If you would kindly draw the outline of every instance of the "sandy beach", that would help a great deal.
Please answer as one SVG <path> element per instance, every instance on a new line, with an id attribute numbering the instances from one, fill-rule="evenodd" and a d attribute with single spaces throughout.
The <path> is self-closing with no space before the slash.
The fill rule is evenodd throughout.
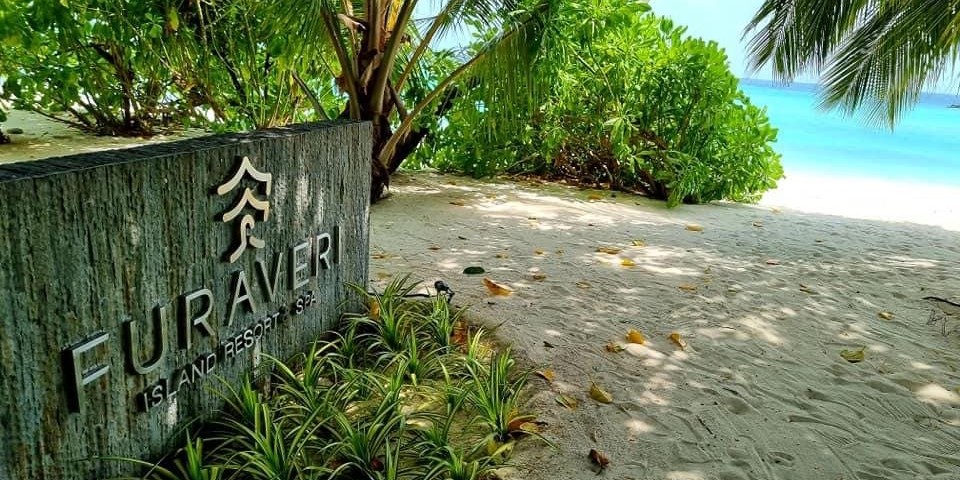
<path id="1" fill-rule="evenodd" d="M 956 217 L 917 216 L 935 225 L 859 219 L 856 210 L 833 216 L 765 205 L 800 195 L 790 191 L 759 206 L 717 204 L 666 209 L 662 203 L 632 196 L 539 183 L 481 182 L 460 177 L 421 173 L 396 177 L 390 197 L 371 208 L 371 280 L 377 286 L 396 273 L 409 272 L 429 284 L 440 278 L 456 289 L 455 304 L 470 305 L 471 316 L 532 366 L 556 372 L 553 383 L 533 377 L 529 407 L 545 422 L 544 433 L 556 449 L 534 440 L 522 442 L 504 479 L 597 479 L 587 455 L 592 447 L 608 454 L 612 462 L 602 478 L 690 480 L 781 479 L 958 479 L 960 468 L 960 334 L 941 335 L 941 325 L 927 325 L 933 307 L 923 296 L 960 297 L 960 233 L 956 233 Z M 479 277 L 461 274 L 466 266 L 483 266 L 487 277 L 514 290 L 511 296 L 490 296 Z M 592 400 L 588 391 L 594 383 L 614 397 L 609 405 Z M 626 343 L 625 335 L 632 328 L 647 337 L 644 345 Z M 556 403 L 562 393 L 578 400 L 574 410 Z M 862 351 L 864 360 L 850 364 L 840 353 Z M 686 345 L 682 349 L 667 338 L 678 332 Z M 625 350 L 613 354 L 604 347 L 612 342 Z M 810 212 L 826 206 L 807 201 Z"/>
<path id="2" fill-rule="evenodd" d="M 528 366 L 555 372 L 553 383 L 531 376 L 529 408 L 545 423 L 543 434 L 556 448 L 534 439 L 521 442 L 501 476 L 509 480 L 606 479 L 727 480 L 762 479 L 960 479 L 960 333 L 941 335 L 941 324 L 927 325 L 935 306 L 922 297 L 960 298 L 960 190 L 862 179 L 843 179 L 793 174 L 757 206 L 722 203 L 667 209 L 664 204 L 639 197 L 538 182 L 484 181 L 425 172 L 395 176 L 390 196 L 371 208 L 371 284 L 378 288 L 394 275 L 408 272 L 428 286 L 440 278 L 456 290 L 455 305 L 470 305 L 470 319 L 488 328 Z M 93 138 L 15 113 L 3 129 L 21 126 L 26 134 L 13 136 L 14 145 L 0 146 L 0 163 L 141 144 L 147 139 Z M 610 456 L 610 468 L 598 478 L 587 457 L 592 447 Z M 485 276 L 514 290 L 511 296 L 491 296 L 481 281 Z M 612 404 L 602 404 L 589 397 L 592 383 L 612 395 Z M 645 344 L 627 344 L 625 335 L 631 328 L 643 333 Z M 461 274 L 466 266 L 482 266 L 488 273 L 476 277 Z M 574 410 L 556 403 L 559 394 L 577 399 Z M 849 363 L 840 354 L 863 351 L 863 362 Z M 947 321 L 947 328 L 960 327 L 960 317 Z M 668 339 L 679 333 L 684 349 Z"/>

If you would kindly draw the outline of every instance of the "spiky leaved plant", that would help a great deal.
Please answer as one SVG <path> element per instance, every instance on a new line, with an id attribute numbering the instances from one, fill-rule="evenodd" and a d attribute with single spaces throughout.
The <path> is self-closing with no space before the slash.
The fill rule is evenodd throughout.
<path id="1" fill-rule="evenodd" d="M 200 437 L 193 441 L 188 434 L 186 444 L 178 451 L 171 467 L 167 468 L 158 464 L 153 464 L 136 459 L 122 458 L 112 458 L 120 461 L 138 464 L 148 468 L 147 474 L 135 478 L 147 480 L 219 480 L 226 477 L 224 467 L 216 462 L 208 462 L 203 449 L 203 441 Z"/>
<path id="2" fill-rule="evenodd" d="M 478 412 L 477 419 L 481 421 L 489 428 L 490 436 L 495 442 L 502 444 L 510 440 L 512 434 L 523 421 L 531 420 L 535 417 L 519 414 L 519 394 L 529 376 L 529 372 L 522 372 L 512 377 L 512 371 L 516 363 L 508 349 L 492 357 L 486 370 L 478 368 L 476 364 L 468 363 L 467 367 L 471 373 L 469 393 L 467 399 Z"/>
<path id="3" fill-rule="evenodd" d="M 404 297 L 411 293 L 417 286 L 418 282 L 411 282 L 409 273 L 393 278 L 384 289 L 382 293 L 368 292 L 360 286 L 351 285 L 352 288 L 366 298 L 367 304 L 367 311 L 366 315 L 350 317 L 350 322 L 356 324 L 364 333 L 363 338 L 371 349 L 381 352 L 400 352 L 404 350 L 406 337 L 412 333 L 412 328 L 410 322 L 411 309 L 410 302 Z"/>
<path id="4" fill-rule="evenodd" d="M 429 457 L 431 466 L 424 478 L 428 480 L 479 480 L 487 477 L 492 468 L 490 457 L 483 457 L 479 459 L 469 460 L 465 451 L 446 445 L 440 453 Z"/>
<path id="5" fill-rule="evenodd" d="M 230 435 L 226 439 L 226 452 L 221 454 L 226 468 L 234 472 L 236 477 L 258 480 L 306 480 L 320 478 L 331 473 L 326 464 L 324 454 L 329 443 L 315 434 L 328 419 L 319 417 L 326 412 L 321 408 L 304 418 L 292 419 L 276 414 L 270 404 L 264 403 L 258 408 L 252 424 L 230 418 L 218 422 L 222 429 Z"/>

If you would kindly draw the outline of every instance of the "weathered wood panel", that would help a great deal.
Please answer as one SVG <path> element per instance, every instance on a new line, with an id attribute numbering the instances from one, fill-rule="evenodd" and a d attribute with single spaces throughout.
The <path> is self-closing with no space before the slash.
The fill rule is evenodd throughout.
<path id="1" fill-rule="evenodd" d="M 152 146 L 0 166 L 0 395 L 0 479 L 100 479 L 131 472 L 131 465 L 94 459 L 103 455 L 153 459 L 175 447 L 187 422 L 214 411 L 221 403 L 208 390 L 218 387 L 217 375 L 234 384 L 255 366 L 262 352 L 283 358 L 296 353 L 333 324 L 343 310 L 358 307 L 345 283 L 366 284 L 368 237 L 370 132 L 367 123 L 301 125 L 243 135 L 225 135 Z M 249 174 L 221 196 L 215 191 L 236 173 L 244 156 L 257 171 L 271 175 L 267 183 Z M 247 247 L 232 264 L 227 257 L 244 238 L 250 243 L 259 237 L 263 248 Z M 89 382 L 70 394 L 74 381 L 71 361 Z M 232 221 L 222 219 L 237 203 L 244 207 Z M 253 227 L 241 230 L 237 224 L 249 216 Z M 166 378 L 172 380 L 172 388 L 161 388 Z M 98 378 L 96 367 L 109 368 Z M 237 305 L 230 325 L 230 306 Z"/>

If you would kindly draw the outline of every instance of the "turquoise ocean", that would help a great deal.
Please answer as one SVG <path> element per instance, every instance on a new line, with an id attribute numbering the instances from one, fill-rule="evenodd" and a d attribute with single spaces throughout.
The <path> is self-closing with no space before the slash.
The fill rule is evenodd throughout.
<path id="1" fill-rule="evenodd" d="M 780 130 L 775 148 L 781 155 L 786 175 L 797 173 L 858 177 L 960 187 L 960 108 L 948 108 L 960 102 L 958 95 L 936 94 L 923 94 L 919 104 L 905 114 L 893 131 L 883 125 L 866 124 L 862 117 L 845 115 L 836 111 L 825 112 L 817 107 L 818 101 L 815 84 L 778 85 L 768 81 L 742 79 L 741 87 L 755 105 L 766 107 L 771 123 Z"/>

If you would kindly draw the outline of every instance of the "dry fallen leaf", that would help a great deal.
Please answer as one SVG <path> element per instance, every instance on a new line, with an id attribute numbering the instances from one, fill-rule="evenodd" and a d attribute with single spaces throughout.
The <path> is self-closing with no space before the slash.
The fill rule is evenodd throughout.
<path id="1" fill-rule="evenodd" d="M 769 259 L 764 262 L 768 265 L 780 265 L 780 264 L 779 260 L 773 259 Z"/>
<path id="2" fill-rule="evenodd" d="M 583 289 L 588 289 L 593 288 L 591 284 L 585 281 L 579 281 L 575 283 L 577 287 Z"/>
<path id="3" fill-rule="evenodd" d="M 453 200 L 455 201 L 450 201 L 449 204 L 456 206 L 466 206 L 466 202 L 462 200 Z"/>
<path id="4" fill-rule="evenodd" d="M 438 246 L 429 246 L 428 249 L 434 251 L 440 250 L 442 248 Z"/>
<path id="5" fill-rule="evenodd" d="M 894 316 L 894 314 L 888 311 L 882 311 L 878 313 L 879 318 L 883 319 L 884 320 L 892 320 Z"/>
<path id="6" fill-rule="evenodd" d="M 590 396 L 595 400 L 601 403 L 607 404 L 612 403 L 613 399 L 611 395 L 596 384 L 596 383 L 592 383 L 590 391 Z"/>
<path id="7" fill-rule="evenodd" d="M 501 259 L 509 258 L 509 256 L 507 254 L 503 253 L 499 253 L 495 255 L 496 258 Z"/>
<path id="8" fill-rule="evenodd" d="M 543 346 L 546 348 L 555 348 L 555 345 L 547 341 L 543 341 Z"/>
<path id="9" fill-rule="evenodd" d="M 371 297 L 368 302 L 369 318 L 373 320 L 380 320 L 380 303 L 378 299 L 374 297 Z"/>
<path id="10" fill-rule="evenodd" d="M 754 227 L 761 228 L 763 227 L 763 223 L 759 221 L 754 221 L 753 224 Z"/>
<path id="11" fill-rule="evenodd" d="M 669 335 L 669 339 L 681 349 L 686 349 L 687 345 L 686 341 L 681 337 L 680 333 L 674 332 Z"/>
<path id="12" fill-rule="evenodd" d="M 546 279 L 547 275 L 540 273 L 535 273 L 531 275 L 531 278 L 536 281 L 542 281 Z"/>
<path id="13" fill-rule="evenodd" d="M 626 258 L 628 259 L 622 259 L 620 263 L 622 266 L 627 267 L 631 267 L 636 266 L 636 262 L 634 260 L 630 259 Z"/>
<path id="14" fill-rule="evenodd" d="M 589 457 L 592 463 L 600 468 L 597 473 L 599 475 L 610 463 L 609 457 L 605 454 L 595 449 L 591 449 L 589 453 Z"/>
<path id="15" fill-rule="evenodd" d="M 540 428 L 537 422 L 525 422 L 520 425 L 518 430 L 523 433 L 532 434 L 540 433 Z"/>
<path id="16" fill-rule="evenodd" d="M 555 378 L 555 372 L 551 369 L 543 369 L 545 370 L 536 371 L 535 373 L 542 378 L 552 383 Z"/>
<path id="17" fill-rule="evenodd" d="M 514 292 L 509 288 L 499 284 L 485 277 L 483 279 L 483 283 L 491 294 L 497 296 L 508 296 Z"/>
<path id="18" fill-rule="evenodd" d="M 595 194 L 591 194 L 588 196 L 588 200 L 593 201 L 598 201 L 602 199 L 603 198 L 599 195 Z"/>
<path id="19" fill-rule="evenodd" d="M 685 228 L 689 231 L 700 232 L 701 232 L 705 229 L 700 225 L 698 224 L 687 224 Z"/>
<path id="20" fill-rule="evenodd" d="M 554 253 L 558 254 L 562 254 L 565 252 L 562 250 L 556 250 L 556 252 Z"/>
<path id="21" fill-rule="evenodd" d="M 508 424 L 508 430 L 512 432 L 520 431 L 524 430 L 522 426 L 526 423 L 532 423 L 536 417 L 531 415 L 524 415 L 520 416 L 515 416 Z M 514 415 L 517 412 L 513 412 Z"/>
<path id="22" fill-rule="evenodd" d="M 388 258 L 388 254 L 384 253 L 380 252 L 382 253 L 377 253 L 371 254 L 371 258 L 374 259 L 384 259 Z"/>
<path id="23" fill-rule="evenodd" d="M 534 254 L 537 255 L 542 255 L 545 253 L 544 250 L 540 249 L 536 249 L 535 251 L 534 249 Z"/>
<path id="24" fill-rule="evenodd" d="M 642 239 L 634 239 L 631 243 L 633 246 L 638 247 L 644 247 L 648 244 Z"/>
<path id="25" fill-rule="evenodd" d="M 865 347 L 860 348 L 862 349 L 856 350 L 847 350 L 845 349 L 840 352 L 841 357 L 843 357 L 847 361 L 851 363 L 857 363 L 863 361 L 865 358 Z"/>
<path id="26" fill-rule="evenodd" d="M 578 405 L 578 401 L 574 397 L 567 395 L 561 394 L 556 397 L 557 403 L 571 410 L 575 410 Z"/>
<path id="27" fill-rule="evenodd" d="M 630 329 L 626 334 L 626 338 L 629 343 L 640 344 L 645 344 L 645 338 L 642 333 L 634 329 Z"/>
<path id="28" fill-rule="evenodd" d="M 612 353 L 618 353 L 623 351 L 624 347 L 618 344 L 611 342 L 605 346 L 606 351 Z"/>
<path id="29" fill-rule="evenodd" d="M 598 247 L 596 252 L 603 253 L 614 255 L 619 254 L 622 250 L 622 249 L 614 247 Z"/>
<path id="30" fill-rule="evenodd" d="M 812 290 L 812 289 L 807 286 L 803 284 L 799 284 L 799 290 L 805 293 L 812 294 L 816 293 Z"/>
<path id="31" fill-rule="evenodd" d="M 684 291 L 694 293 L 697 291 L 698 287 L 695 285 L 687 283 L 685 283 L 680 285 L 679 284 L 678 288 Z"/>

